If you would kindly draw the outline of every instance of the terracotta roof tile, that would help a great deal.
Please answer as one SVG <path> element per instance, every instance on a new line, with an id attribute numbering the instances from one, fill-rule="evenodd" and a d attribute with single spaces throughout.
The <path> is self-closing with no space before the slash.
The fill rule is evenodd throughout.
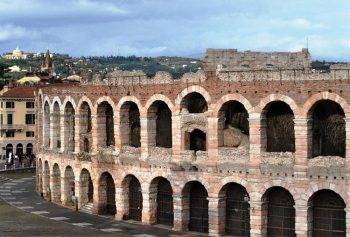
<path id="1" fill-rule="evenodd" d="M 34 91 L 38 92 L 36 87 L 14 87 L 3 93 L 0 97 L 3 98 L 34 98 Z"/>

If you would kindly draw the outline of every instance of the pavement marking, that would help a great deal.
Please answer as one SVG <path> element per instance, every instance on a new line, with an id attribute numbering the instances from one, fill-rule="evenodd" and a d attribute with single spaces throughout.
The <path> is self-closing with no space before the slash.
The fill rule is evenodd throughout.
<path id="1" fill-rule="evenodd" d="M 13 186 L 17 185 L 17 183 L 6 183 L 7 186 Z"/>
<path id="2" fill-rule="evenodd" d="M 0 193 L 1 196 L 7 196 L 11 195 L 11 193 Z"/>
<path id="3" fill-rule="evenodd" d="M 34 211 L 30 213 L 40 215 L 43 214 L 49 214 L 49 212 L 45 211 Z"/>
<path id="4" fill-rule="evenodd" d="M 83 222 L 81 223 L 72 223 L 72 225 L 81 226 L 89 226 L 94 224 Z"/>
<path id="5" fill-rule="evenodd" d="M 69 218 L 65 217 L 50 217 L 50 219 L 58 221 L 69 220 Z"/>
<path id="6" fill-rule="evenodd" d="M 12 205 L 16 205 L 23 204 L 23 202 L 7 202 Z"/>
<path id="7" fill-rule="evenodd" d="M 12 191 L 12 193 L 23 193 L 23 191 L 17 190 L 16 191 Z"/>
<path id="8" fill-rule="evenodd" d="M 23 183 L 25 181 L 21 180 L 15 180 L 11 182 L 15 183 Z"/>
<path id="9" fill-rule="evenodd" d="M 24 209 L 34 209 L 34 207 L 30 206 L 20 206 L 17 208 Z"/>
<path id="10" fill-rule="evenodd" d="M 7 189 L 0 189 L 0 192 L 9 192 L 11 190 Z"/>
<path id="11" fill-rule="evenodd" d="M 100 229 L 101 231 L 108 232 L 114 232 L 123 231 L 121 229 L 115 228 L 108 228 L 104 229 Z"/>
<path id="12" fill-rule="evenodd" d="M 7 189 L 11 189 L 13 187 L 11 186 L 2 186 L 2 188 Z"/>
<path id="13" fill-rule="evenodd" d="M 2 199 L 7 200 L 13 200 L 17 198 L 15 197 L 2 197 Z"/>
<path id="14" fill-rule="evenodd" d="M 135 235 L 132 236 L 136 237 L 156 237 L 156 235 L 144 234 L 139 234 Z"/>

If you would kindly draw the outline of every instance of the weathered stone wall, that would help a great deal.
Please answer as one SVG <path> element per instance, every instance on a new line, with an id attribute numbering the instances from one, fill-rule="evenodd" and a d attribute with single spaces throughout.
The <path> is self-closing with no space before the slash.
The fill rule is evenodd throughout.
<path id="1" fill-rule="evenodd" d="M 188 184 L 192 181 L 197 181 L 204 185 L 208 193 L 209 209 L 209 234 L 213 236 L 223 235 L 225 214 L 222 210 L 222 204 L 225 199 L 225 184 L 236 183 L 242 185 L 249 193 L 251 237 L 266 236 L 266 206 L 265 195 L 271 187 L 283 187 L 294 197 L 296 214 L 295 221 L 296 236 L 306 237 L 310 228 L 307 211 L 310 199 L 318 190 L 333 190 L 344 200 L 346 206 L 350 205 L 350 80 L 345 72 L 343 78 L 339 78 L 331 72 L 327 78 L 320 74 L 300 74 L 298 80 L 293 80 L 293 74 L 285 80 L 266 80 L 260 76 L 253 80 L 230 80 L 220 77 L 225 74 L 219 71 L 219 75 L 207 73 L 203 79 L 174 80 L 170 82 L 165 74 L 162 82 L 144 83 L 127 82 L 123 83 L 128 79 L 116 79 L 113 83 L 79 84 L 73 86 L 61 85 L 53 85 L 42 88 L 37 96 L 43 100 L 38 104 L 46 107 L 40 110 L 45 112 L 38 115 L 39 127 L 43 127 L 42 134 L 38 134 L 39 148 L 37 152 L 38 172 L 38 191 L 43 193 L 46 198 L 56 201 L 60 198 L 63 203 L 68 203 L 68 181 L 61 186 L 57 185 L 58 173 L 63 180 L 72 180 L 72 168 L 75 182 L 75 189 L 79 199 L 86 188 L 80 175 L 84 168 L 84 181 L 88 172 L 93 180 L 94 190 L 93 200 L 95 213 L 106 203 L 99 181 L 103 173 L 108 172 L 114 179 L 117 211 L 116 218 L 121 219 L 128 214 L 128 186 L 131 175 L 135 176 L 141 184 L 143 202 L 142 223 L 151 224 L 156 222 L 154 211 L 156 205 L 154 195 L 156 185 L 160 177 L 166 178 L 172 186 L 175 219 L 173 228 L 177 230 L 187 230 L 189 214 L 188 209 Z M 345 131 L 346 135 L 345 157 L 330 156 L 312 158 L 312 109 L 318 101 L 333 101 L 338 104 L 344 112 Z M 295 152 L 266 152 L 267 141 L 265 119 L 266 107 L 275 101 L 282 101 L 289 106 L 294 115 Z M 248 114 L 249 128 L 249 143 L 239 147 L 222 147 L 219 134 L 223 134 L 223 119 L 219 112 L 227 101 L 238 101 L 244 106 Z M 54 119 L 46 118 L 53 115 L 55 101 L 59 105 L 61 116 L 68 101 L 72 104 L 75 112 L 75 152 L 54 149 L 47 140 L 59 131 L 44 129 L 52 126 Z M 156 119 L 148 114 L 150 108 L 155 111 L 153 101 L 163 101 L 171 112 L 172 148 L 156 148 L 150 120 Z M 123 104 L 133 102 L 140 112 L 140 137 L 141 147 L 131 147 L 122 142 L 124 122 L 129 114 L 123 112 Z M 98 147 L 98 141 L 106 131 L 99 129 L 98 123 L 99 119 L 97 108 L 103 102 L 109 104 L 113 111 L 115 145 L 106 148 Z M 81 146 L 79 112 L 84 101 L 91 108 L 91 151 L 82 153 Z M 208 112 L 191 114 L 183 107 L 183 99 L 192 92 L 201 93 L 208 105 Z M 185 149 L 186 132 L 198 129 L 206 133 L 206 151 L 194 151 Z M 350 210 L 346 207 L 347 235 L 350 235 Z M 50 197 L 50 187 L 55 190 L 54 196 Z M 56 191 L 61 188 L 61 197 Z M 314 75 L 312 80 L 306 75 Z"/>

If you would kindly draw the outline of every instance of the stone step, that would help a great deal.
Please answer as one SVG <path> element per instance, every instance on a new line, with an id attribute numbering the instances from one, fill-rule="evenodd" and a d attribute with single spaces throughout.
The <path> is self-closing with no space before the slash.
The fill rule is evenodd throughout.
<path id="1" fill-rule="evenodd" d="M 80 211 L 85 213 L 92 214 L 93 207 L 93 203 L 88 203 L 86 204 L 82 207 L 81 207 Z"/>

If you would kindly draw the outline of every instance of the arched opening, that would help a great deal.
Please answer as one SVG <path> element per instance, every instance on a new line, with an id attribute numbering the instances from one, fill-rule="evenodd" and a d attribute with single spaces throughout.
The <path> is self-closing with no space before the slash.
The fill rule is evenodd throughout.
<path id="1" fill-rule="evenodd" d="M 32 143 L 28 143 L 26 147 L 26 154 L 28 155 L 32 155 L 33 153 L 33 144 Z"/>
<path id="2" fill-rule="evenodd" d="M 49 147 L 50 145 L 50 107 L 48 102 L 45 102 L 44 109 L 43 127 L 43 144 L 45 147 Z"/>
<path id="3" fill-rule="evenodd" d="M 41 146 L 43 145 L 43 125 L 44 121 L 43 114 L 43 103 L 41 94 L 40 94 L 37 101 L 36 102 L 38 110 L 38 116 L 42 117 L 41 118 L 41 122 L 37 122 L 38 130 L 38 131 L 39 137 L 38 135 L 38 140 L 37 144 Z"/>
<path id="4" fill-rule="evenodd" d="M 295 203 L 293 198 L 291 194 L 285 189 L 281 187 L 273 187 L 266 192 L 263 197 L 263 213 L 265 213 L 267 218 L 266 223 L 267 236 L 288 236 L 292 237 L 296 236 L 295 231 L 295 211 L 294 207 Z"/>
<path id="5" fill-rule="evenodd" d="M 73 201 L 72 199 L 74 195 L 75 197 L 75 176 L 73 170 L 71 166 L 67 166 L 65 170 L 64 179 L 64 185 L 65 199 L 63 204 L 69 206 L 73 205 Z"/>
<path id="6" fill-rule="evenodd" d="M 183 98 L 181 102 L 181 108 L 182 110 L 185 109 L 190 113 L 203 113 L 207 111 L 208 110 L 208 106 L 206 101 L 204 97 L 199 93 L 195 92 L 191 92 L 193 93 L 190 93 Z"/>
<path id="7" fill-rule="evenodd" d="M 343 110 L 338 103 L 330 100 L 323 100 L 316 103 L 310 112 L 311 112 L 312 116 L 312 157 L 323 156 L 336 156 L 345 157 L 345 144 L 346 140 L 345 121 L 345 115 Z"/>
<path id="8" fill-rule="evenodd" d="M 18 145 L 17 143 L 16 150 L 16 155 L 19 156 L 23 155 L 23 144 L 19 143 Z"/>
<path id="9" fill-rule="evenodd" d="M 225 232 L 227 235 L 238 236 L 250 236 L 250 211 L 249 196 L 245 188 L 239 184 L 233 183 L 229 183 L 231 184 L 225 185 L 224 190 L 226 190 L 226 209 Z"/>
<path id="10" fill-rule="evenodd" d="M 13 152 L 13 145 L 11 144 L 7 144 L 5 150 L 6 148 L 6 157 L 9 157 L 10 152 L 12 154 L 12 158 L 14 158 L 13 155 L 14 155 Z"/>
<path id="11" fill-rule="evenodd" d="M 266 134 L 266 152 L 295 152 L 295 143 L 294 120 L 294 114 L 289 105 L 284 102 L 280 101 L 275 101 L 268 104 L 265 108 L 263 114 L 266 124 L 263 129 Z M 264 119 L 261 120 L 264 122 Z"/>
<path id="12" fill-rule="evenodd" d="M 72 104 L 69 102 L 67 102 L 65 107 L 64 114 L 64 142 L 65 142 L 64 146 L 65 150 L 69 152 L 73 152 L 75 147 L 75 111 Z"/>
<path id="13" fill-rule="evenodd" d="M 52 147 L 55 148 L 61 148 L 61 127 L 60 120 L 61 118 L 59 105 L 57 101 L 54 104 L 53 112 L 52 117 L 52 128 L 51 130 L 53 134 L 52 135 Z"/>
<path id="14" fill-rule="evenodd" d="M 161 101 L 154 101 L 148 110 L 148 126 L 149 146 L 154 146 L 168 148 L 172 148 L 172 115 L 171 111 L 165 102 Z"/>
<path id="15" fill-rule="evenodd" d="M 194 129 L 193 131 L 185 133 L 185 144 L 186 150 L 201 151 L 206 151 L 206 133 L 198 129 Z"/>
<path id="16" fill-rule="evenodd" d="M 157 189 L 157 223 L 166 225 L 173 226 L 174 219 L 173 204 L 173 191 L 170 183 L 167 179 L 163 178 L 160 178 L 158 182 Z"/>
<path id="17" fill-rule="evenodd" d="M 53 167 L 52 182 L 52 201 L 58 203 L 62 202 L 61 201 L 61 174 L 60 169 L 57 163 L 55 163 Z"/>
<path id="18" fill-rule="evenodd" d="M 51 198 L 50 181 L 50 171 L 48 161 L 45 161 L 44 166 L 44 168 L 42 180 L 44 198 L 48 199 L 49 201 Z"/>
<path id="19" fill-rule="evenodd" d="M 141 138 L 140 131 L 141 133 L 140 118 L 140 113 L 137 105 L 133 102 L 128 101 L 130 102 L 126 102 L 121 106 L 120 113 L 120 130 L 122 145 L 130 146 L 135 147 L 140 147 L 141 145 Z"/>
<path id="20" fill-rule="evenodd" d="M 190 231 L 195 231 L 199 232 L 208 233 L 209 222 L 208 221 L 209 217 L 208 216 L 208 194 L 204 186 L 200 182 L 196 181 L 191 181 L 185 185 L 183 192 L 184 203 L 190 206 L 184 207 L 189 209 L 189 218 L 188 227 Z"/>
<path id="21" fill-rule="evenodd" d="M 114 131 L 114 115 L 112 106 L 107 102 L 105 101 L 98 105 L 97 112 L 97 123 L 98 141 L 98 145 L 103 147 L 108 146 L 114 146 L 115 144 Z"/>
<path id="22" fill-rule="evenodd" d="M 89 105 L 87 102 L 83 102 L 81 106 L 80 107 L 80 112 L 79 110 L 80 116 L 80 122 L 79 120 L 80 126 L 80 150 L 85 152 L 89 152 L 91 151 L 90 142 L 88 142 L 92 140 L 91 129 L 92 131 L 91 114 L 91 110 Z"/>
<path id="23" fill-rule="evenodd" d="M 115 185 L 113 177 L 107 172 L 106 172 L 101 175 L 99 183 L 99 214 L 103 214 L 114 215 L 116 214 L 116 210 L 115 191 Z"/>
<path id="24" fill-rule="evenodd" d="M 330 236 L 345 237 L 346 235 L 346 215 L 345 208 L 346 206 L 344 200 L 336 193 L 330 190 L 321 190 L 316 193 L 310 198 L 308 206 L 309 206 L 308 213 L 308 221 L 309 231 L 311 231 L 310 236 L 315 237 L 326 237 Z"/>
<path id="25" fill-rule="evenodd" d="M 249 130 L 248 113 L 244 106 L 240 102 L 236 101 L 229 101 L 224 103 L 222 107 L 219 112 L 219 122 L 218 129 L 219 147 L 230 147 L 249 146 Z"/>
<path id="26" fill-rule="evenodd" d="M 84 206 L 89 203 L 93 203 L 93 184 L 91 178 L 90 172 L 86 169 L 84 169 L 81 171 L 80 178 L 80 200 L 81 206 Z"/>
<path id="27" fill-rule="evenodd" d="M 129 218 L 133 220 L 140 221 L 142 220 L 142 216 L 143 200 L 141 187 L 140 183 L 137 178 L 136 179 L 133 175 L 129 183 Z"/>

